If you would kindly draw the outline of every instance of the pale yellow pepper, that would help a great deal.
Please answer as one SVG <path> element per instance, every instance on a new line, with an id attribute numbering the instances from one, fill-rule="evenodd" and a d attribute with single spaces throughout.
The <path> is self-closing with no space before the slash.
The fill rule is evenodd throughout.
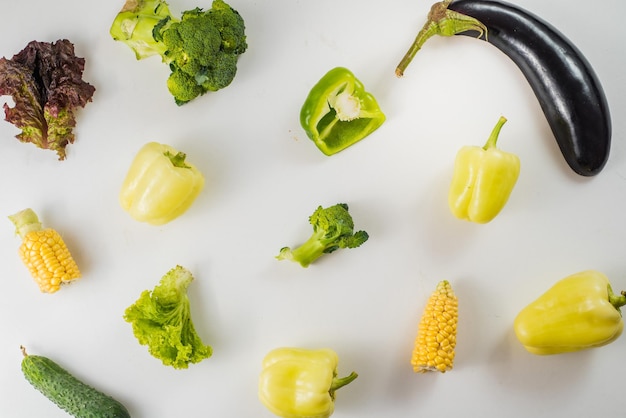
<path id="1" fill-rule="evenodd" d="M 164 224 L 180 216 L 189 208 L 204 186 L 204 178 L 201 172 L 192 164 L 186 161 L 186 154 L 175 149 L 171 146 L 154 142 L 149 142 L 141 148 L 134 159 L 123 183 L 119 197 L 121 206 L 136 220 L 156 225 Z"/>
<path id="2" fill-rule="evenodd" d="M 613 293 L 609 280 L 604 274 L 593 270 L 588 270 L 571 275 L 559 281 L 537 299 L 522 310 L 514 320 L 514 330 L 518 339 L 530 353 L 541 355 L 564 353 L 607 345 L 617 339 L 622 333 L 624 326 L 620 307 L 626 305 L 626 295 L 623 291 L 617 295 Z"/>
<path id="3" fill-rule="evenodd" d="M 262 363 L 262 370 L 259 382 L 259 400 L 275 415 L 285 418 L 328 418 L 333 414 L 335 403 L 335 391 L 356 379 L 358 375 L 354 372 L 343 378 L 337 378 L 338 355 L 332 350 L 326 349 L 277 348 L 268 353 Z"/>
<path id="4" fill-rule="evenodd" d="M 507 202 L 519 176 L 520 168 L 520 161 L 517 155 L 502 151 L 496 148 L 496 144 L 502 125 L 506 122 L 506 118 L 501 117 L 492 132 L 484 147 L 472 146 L 466 146 L 460 149 L 456 157 L 453 177 L 449 191 L 448 201 L 451 211 L 457 218 L 478 223 L 487 223 L 494 219 L 500 212 Z"/>

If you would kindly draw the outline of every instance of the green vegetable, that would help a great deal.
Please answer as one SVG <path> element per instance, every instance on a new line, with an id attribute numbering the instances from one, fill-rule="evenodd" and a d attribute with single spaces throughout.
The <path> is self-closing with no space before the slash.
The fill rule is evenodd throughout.
<path id="1" fill-rule="evenodd" d="M 195 329 L 192 321 L 187 290 L 193 279 L 192 274 L 186 269 L 177 265 L 161 278 L 160 282 L 151 292 L 147 290 L 142 292 L 138 300 L 125 311 L 124 319 L 132 325 L 134 335 L 142 345 L 147 345 L 151 355 L 161 360 L 163 364 L 179 369 L 187 368 L 190 363 L 197 363 L 212 355 L 212 347 L 203 344 Z"/>
<path id="2" fill-rule="evenodd" d="M 91 100 L 96 88 L 82 80 L 85 60 L 74 55 L 74 44 L 65 39 L 53 43 L 32 41 L 21 51 L 10 59 L 0 58 L 0 96 L 6 95 L 11 96 L 15 104 L 12 108 L 4 104 L 5 120 L 23 131 L 15 137 L 21 142 L 33 144 L 42 149 L 49 149 L 57 153 L 59 160 L 66 159 L 66 146 L 74 142 L 73 128 L 76 124 L 75 112 L 79 107 L 83 107 Z"/>
<path id="3" fill-rule="evenodd" d="M 313 262 L 326 253 L 330 253 L 341 248 L 355 248 L 360 246 L 368 240 L 369 236 L 367 232 L 363 231 L 354 232 L 354 224 L 347 204 L 340 203 L 330 207 L 324 208 L 320 205 L 309 218 L 309 221 L 313 227 L 313 233 L 308 240 L 298 247 L 294 249 L 287 247 L 282 248 L 276 258 L 280 260 L 289 260 L 300 263 L 302 267 L 307 267 Z"/>
<path id="4" fill-rule="evenodd" d="M 53 361 L 46 357 L 27 354 L 25 348 L 21 347 L 24 356 L 21 366 L 24 375 L 29 383 L 59 407 L 74 417 L 83 418 L 95 417 L 102 418 L 129 418 L 130 414 L 120 402 L 84 383 L 79 380 Z"/>
<path id="5" fill-rule="evenodd" d="M 301 125 L 308 136 L 325 155 L 333 155 L 363 139 L 380 127 L 386 118 L 373 95 L 365 91 L 362 83 L 347 68 L 337 67 L 325 74 L 312 89 L 306 99 L 301 109 L 300 118 Z"/>
<path id="6" fill-rule="evenodd" d="M 210 10 L 204 11 L 199 8 L 183 12 L 180 20 L 174 18 L 170 12 L 168 5 L 164 0 L 127 0 L 124 6 L 116 16 L 110 29 L 112 39 L 126 43 L 135 53 L 138 60 L 154 55 L 160 55 L 163 62 L 170 67 L 171 73 L 167 82 L 167 87 L 179 106 L 209 91 L 215 91 L 227 87 L 235 77 L 238 57 L 247 49 L 244 20 L 239 13 L 222 0 L 214 0 Z"/>

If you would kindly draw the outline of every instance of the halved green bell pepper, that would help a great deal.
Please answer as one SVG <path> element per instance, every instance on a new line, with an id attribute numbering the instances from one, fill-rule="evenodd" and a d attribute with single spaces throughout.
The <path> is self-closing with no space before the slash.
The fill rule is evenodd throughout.
<path id="1" fill-rule="evenodd" d="M 307 135 L 323 153 L 330 156 L 339 152 L 366 137 L 382 125 L 386 118 L 373 95 L 365 91 L 363 84 L 358 80 L 350 70 L 342 67 L 336 67 L 325 74 L 311 90 L 302 107 L 300 115 L 300 122 Z"/>

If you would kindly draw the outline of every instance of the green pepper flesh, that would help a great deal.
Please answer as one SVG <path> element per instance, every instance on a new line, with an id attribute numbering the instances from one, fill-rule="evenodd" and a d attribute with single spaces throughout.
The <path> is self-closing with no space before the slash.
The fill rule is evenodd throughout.
<path id="1" fill-rule="evenodd" d="M 382 125 L 386 118 L 373 95 L 365 91 L 363 84 L 347 68 L 337 67 L 325 74 L 311 90 L 302 107 L 300 114 L 300 122 L 307 135 L 323 153 L 330 156 L 339 152 L 368 136 Z"/>

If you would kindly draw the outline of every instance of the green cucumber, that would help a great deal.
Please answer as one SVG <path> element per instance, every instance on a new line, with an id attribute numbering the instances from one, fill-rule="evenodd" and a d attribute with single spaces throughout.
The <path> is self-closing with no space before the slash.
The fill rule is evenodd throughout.
<path id="1" fill-rule="evenodd" d="M 59 407 L 73 416 L 79 418 L 130 418 L 130 414 L 120 402 L 84 383 L 79 380 L 53 361 L 45 357 L 27 354 L 25 348 L 21 347 L 24 356 L 21 366 L 23 374 L 28 382 Z"/>

